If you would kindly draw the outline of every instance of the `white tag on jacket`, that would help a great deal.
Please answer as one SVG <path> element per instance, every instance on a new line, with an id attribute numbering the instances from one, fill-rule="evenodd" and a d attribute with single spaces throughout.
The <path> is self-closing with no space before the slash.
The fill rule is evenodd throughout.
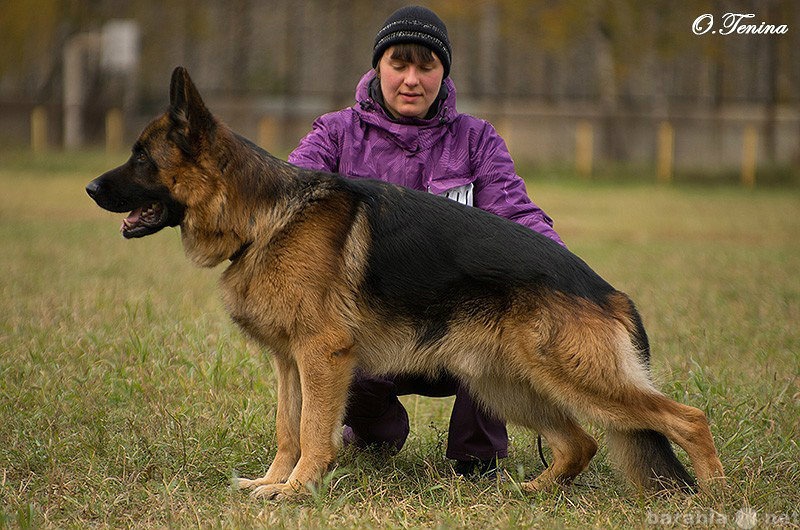
<path id="1" fill-rule="evenodd" d="M 467 183 L 469 184 L 450 189 L 440 194 L 442 196 L 468 206 L 473 206 L 473 183 Z"/>

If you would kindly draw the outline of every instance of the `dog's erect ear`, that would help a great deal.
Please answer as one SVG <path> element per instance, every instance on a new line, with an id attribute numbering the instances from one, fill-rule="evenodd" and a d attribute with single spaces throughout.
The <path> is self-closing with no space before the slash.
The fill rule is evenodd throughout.
<path id="1" fill-rule="evenodd" d="M 185 68 L 179 66 L 174 69 L 171 80 L 170 91 L 170 101 L 169 114 L 173 126 L 171 132 L 172 139 L 187 155 L 195 155 L 199 146 L 199 142 L 213 134 L 215 126 L 214 118 L 205 106 L 199 93 Z"/>

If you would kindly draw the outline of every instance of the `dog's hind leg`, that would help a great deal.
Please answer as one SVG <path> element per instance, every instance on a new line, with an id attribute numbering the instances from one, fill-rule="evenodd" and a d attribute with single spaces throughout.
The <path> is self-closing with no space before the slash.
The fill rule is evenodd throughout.
<path id="1" fill-rule="evenodd" d="M 693 481 L 673 453 L 667 438 L 683 448 L 691 459 L 701 489 L 724 476 L 705 414 L 697 408 L 677 403 L 656 390 L 650 381 L 646 369 L 639 361 L 632 346 L 628 344 L 618 347 L 611 362 L 601 364 L 604 354 L 582 355 L 580 361 L 587 375 L 578 374 L 574 371 L 540 373 L 539 382 L 545 386 L 561 384 L 560 394 L 571 396 L 566 405 L 574 416 L 595 421 L 608 428 L 612 456 L 631 479 L 640 487 L 660 489 L 691 489 Z"/>
<path id="2" fill-rule="evenodd" d="M 724 484 L 724 471 L 719 460 L 705 413 L 699 409 L 678 403 L 661 394 L 644 394 L 637 396 L 626 396 L 628 401 L 637 404 L 629 408 L 630 413 L 627 418 L 609 425 L 609 442 L 612 456 L 635 483 L 641 486 L 662 489 L 693 487 L 691 479 L 675 457 L 665 437 L 684 449 L 692 462 L 701 489 L 708 489 L 713 483 Z"/>
<path id="3" fill-rule="evenodd" d="M 557 485 L 570 485 L 576 476 L 586 469 L 597 450 L 598 446 L 595 440 L 581 428 L 577 422 L 566 414 L 556 409 L 551 409 L 546 418 L 541 418 L 536 428 L 552 450 L 552 462 L 539 476 L 521 485 L 524 490 L 531 491 L 541 491 Z"/>
<path id="4" fill-rule="evenodd" d="M 672 451 L 665 437 L 683 448 L 691 460 L 701 487 L 722 478 L 723 474 L 705 414 L 698 409 L 677 403 L 660 393 L 651 382 L 645 353 L 646 341 L 632 330 L 630 307 L 617 311 L 614 319 L 586 304 L 575 304 L 574 319 L 563 319 L 548 337 L 549 347 L 544 355 L 532 350 L 526 358 L 540 361 L 528 363 L 529 381 L 552 400 L 560 402 L 573 417 L 594 421 L 610 430 L 611 453 L 634 482 L 645 488 L 668 489 L 691 487 L 691 479 Z"/>
<path id="5" fill-rule="evenodd" d="M 529 383 L 494 375 L 468 380 L 473 392 L 487 408 L 509 421 L 540 433 L 552 450 L 552 462 L 538 477 L 521 485 L 524 490 L 531 491 L 548 489 L 557 485 L 569 485 L 579 473 L 585 470 L 598 448 L 596 441 L 586 432 L 568 412 L 543 396 Z"/>
<path id="6" fill-rule="evenodd" d="M 276 419 L 277 451 L 275 458 L 264 476 L 253 480 L 242 478 L 238 480 L 238 487 L 242 489 L 282 483 L 288 479 L 300 456 L 300 425 L 302 397 L 299 371 L 294 361 L 276 352 L 273 356 L 273 364 L 277 378 L 278 386 L 277 414 Z"/>
<path id="7" fill-rule="evenodd" d="M 674 454 L 667 439 L 682 447 L 687 453 L 695 470 L 700 487 L 704 488 L 714 481 L 722 481 L 724 474 L 718 458 L 706 415 L 699 409 L 678 403 L 668 398 L 653 386 L 647 369 L 634 343 L 627 334 L 618 332 L 616 337 L 606 338 L 605 352 L 599 347 L 588 355 L 580 354 L 580 362 L 586 372 L 583 377 L 573 370 L 563 379 L 570 387 L 572 413 L 578 417 L 594 419 L 609 429 L 611 452 L 627 475 L 639 486 L 658 489 L 692 489 L 693 481 Z M 602 346 L 603 339 L 594 341 L 595 346 Z M 548 378 L 555 382 L 552 372 Z"/>

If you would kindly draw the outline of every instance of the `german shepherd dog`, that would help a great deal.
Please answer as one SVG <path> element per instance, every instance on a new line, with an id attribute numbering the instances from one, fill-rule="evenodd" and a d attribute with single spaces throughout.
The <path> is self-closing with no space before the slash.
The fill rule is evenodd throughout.
<path id="1" fill-rule="evenodd" d="M 583 419 L 606 428 L 611 458 L 640 489 L 701 489 L 724 477 L 704 412 L 675 402 L 656 390 L 649 375 L 649 345 L 642 321 L 630 299 L 607 283 L 579 258 L 549 239 L 515 223 L 447 199 L 378 182 L 301 169 L 277 159 L 229 129 L 208 111 L 186 70 L 178 66 L 172 74 L 169 109 L 143 129 L 127 162 L 88 183 L 87 192 L 101 208 L 119 213 L 131 211 L 120 228 L 125 238 L 144 237 L 169 226 L 179 226 L 186 255 L 198 266 L 211 267 L 230 261 L 220 280 L 224 301 L 234 322 L 271 353 L 278 381 L 277 453 L 263 478 L 238 480 L 242 488 L 254 488 L 255 497 L 276 498 L 297 495 L 323 476 L 336 457 L 350 382 L 356 367 L 375 374 L 415 374 L 433 376 L 446 372 L 458 378 L 489 412 L 540 433 L 552 449 L 552 463 L 537 477 L 522 486 L 531 491 L 570 483 L 589 463 L 599 446 L 577 423 Z M 670 441 L 685 449 L 698 479 L 696 483 L 673 452 Z"/>

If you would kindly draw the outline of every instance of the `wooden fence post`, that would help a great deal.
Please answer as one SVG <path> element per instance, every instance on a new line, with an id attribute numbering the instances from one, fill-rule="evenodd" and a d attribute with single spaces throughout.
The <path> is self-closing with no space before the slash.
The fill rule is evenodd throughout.
<path id="1" fill-rule="evenodd" d="M 122 110 L 114 108 L 108 110 L 106 114 L 105 127 L 106 151 L 109 153 L 116 153 L 122 150 L 123 146 L 123 119 Z"/>
<path id="2" fill-rule="evenodd" d="M 276 145 L 277 141 L 277 136 L 278 126 L 274 117 L 265 115 L 258 121 L 258 145 L 266 150 L 271 151 L 280 147 Z"/>
<path id="3" fill-rule="evenodd" d="M 577 171 L 583 178 L 591 178 L 593 159 L 593 127 L 590 121 L 582 120 L 577 123 L 576 132 L 575 163 Z"/>
<path id="4" fill-rule="evenodd" d="M 48 118 L 46 108 L 42 106 L 36 106 L 31 113 L 31 148 L 34 153 L 40 153 L 46 151 L 48 147 Z"/>
<path id="5" fill-rule="evenodd" d="M 757 155 L 758 133 L 754 125 L 748 125 L 744 130 L 742 144 L 742 157 L 741 180 L 743 185 L 751 188 L 755 186 L 756 178 Z"/>
<path id="6" fill-rule="evenodd" d="M 671 183 L 673 178 L 674 148 L 674 127 L 668 122 L 665 121 L 660 124 L 658 131 L 657 177 L 658 181 L 665 184 Z"/>

